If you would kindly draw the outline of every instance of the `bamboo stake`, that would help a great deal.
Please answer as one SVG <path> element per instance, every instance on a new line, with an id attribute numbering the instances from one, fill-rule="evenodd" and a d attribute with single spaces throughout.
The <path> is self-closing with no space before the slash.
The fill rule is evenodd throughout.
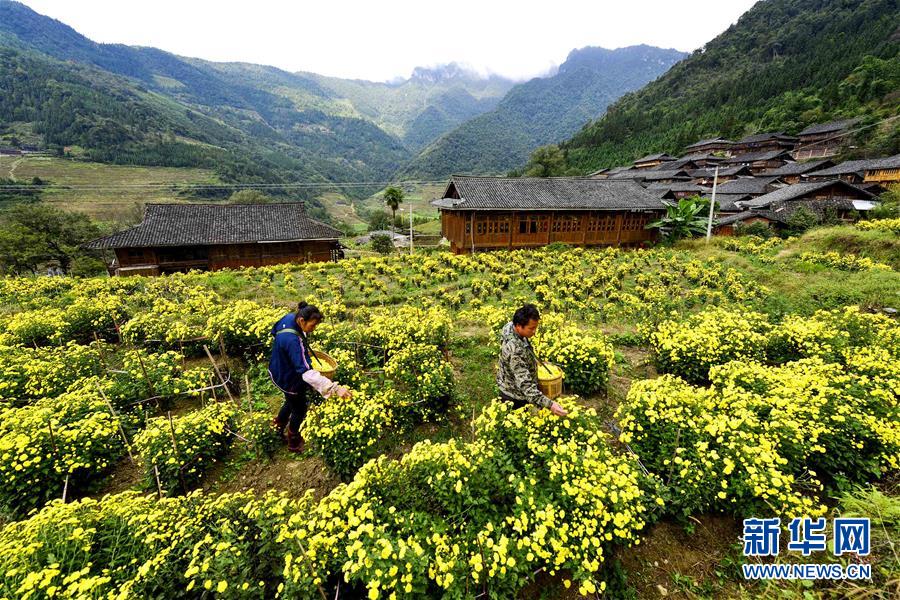
<path id="1" fill-rule="evenodd" d="M 117 424 L 121 436 L 125 444 L 127 452 L 132 463 L 135 463 L 135 459 L 132 453 L 130 443 L 121 424 L 121 421 L 113 406 L 99 384 L 97 382 L 97 390 L 106 403 Z"/>
<path id="2" fill-rule="evenodd" d="M 209 375 L 210 390 L 212 394 L 214 401 L 214 402 L 218 402 L 218 397 L 216 391 L 216 387 L 214 383 L 214 378 L 212 374 Z"/>
<path id="3" fill-rule="evenodd" d="M 100 355 L 101 361 L 103 365 L 104 370 L 108 369 L 108 364 L 106 358 L 105 352 L 104 352 L 102 347 L 102 343 L 98 336 L 96 331 L 94 331 L 93 336 L 98 347 L 98 351 Z"/>
<path id="4" fill-rule="evenodd" d="M 244 376 L 245 380 L 245 388 L 247 393 L 248 405 L 248 411 L 252 416 L 253 410 L 253 400 L 251 388 L 250 386 L 249 375 L 245 372 Z"/>
<path id="5" fill-rule="evenodd" d="M 139 350 L 136 353 L 144 377 L 147 382 L 148 386 L 151 396 L 155 397 L 156 395 L 152 382 L 148 374 L 143 360 Z"/>
<path id="6" fill-rule="evenodd" d="M 322 600 L 327 600 L 327 596 L 325 594 L 324 590 L 320 584 L 316 584 L 319 592 L 321 596 Z M 305 549 L 302 543 L 298 539 L 298 544 L 301 549 L 302 554 L 303 552 L 304 561 L 308 560 Z"/>
<path id="7" fill-rule="evenodd" d="M 157 482 L 158 498 L 161 499 L 163 495 L 157 464 L 154 462 L 153 466 L 155 475 L 156 484 Z"/>
<path id="8" fill-rule="evenodd" d="M 52 422 L 48 421 L 47 423 L 50 435 L 52 447 L 55 455 L 58 454 L 58 450 L 57 446 L 54 432 L 52 426 Z"/>
<path id="9" fill-rule="evenodd" d="M 171 414 L 171 411 L 167 411 L 167 415 L 170 426 L 170 432 L 173 444 L 173 449 L 175 453 L 177 458 L 178 454 L 178 450 L 176 436 L 173 421 Z"/>
<path id="10" fill-rule="evenodd" d="M 62 496 L 62 500 L 64 503 L 66 502 L 68 485 L 69 481 L 70 473 L 67 473 L 66 476 L 64 483 L 64 487 Z"/>
<path id="11" fill-rule="evenodd" d="M 224 343 L 223 338 L 220 333 L 218 341 L 220 351 L 221 357 L 222 355 L 223 364 L 226 370 L 230 371 L 230 365 L 229 365 Z"/>
<path id="12" fill-rule="evenodd" d="M 120 327 L 116 318 L 114 315 L 111 315 L 117 335 L 119 342 L 119 344 L 122 344 L 122 337 Z"/>
<path id="13" fill-rule="evenodd" d="M 204 349 L 209 359 L 213 366 L 214 370 L 220 381 L 224 387 L 227 394 L 230 400 L 235 401 L 235 400 L 228 387 L 226 382 L 219 369 L 207 345 L 203 345 Z"/>

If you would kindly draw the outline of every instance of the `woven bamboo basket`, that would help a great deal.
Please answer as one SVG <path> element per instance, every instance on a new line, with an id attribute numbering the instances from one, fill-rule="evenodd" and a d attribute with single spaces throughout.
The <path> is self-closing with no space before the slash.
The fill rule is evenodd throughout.
<path id="1" fill-rule="evenodd" d="M 538 382 L 539 388 L 543 394 L 552 400 L 562 395 L 564 374 L 561 368 L 551 363 L 543 363 L 538 366 Z"/>
<path id="2" fill-rule="evenodd" d="M 312 353 L 316 359 L 318 359 L 322 364 L 322 368 L 317 370 L 325 377 L 329 379 L 333 379 L 335 375 L 337 367 L 337 363 L 336 360 L 326 353 L 321 351 L 313 351 Z"/>

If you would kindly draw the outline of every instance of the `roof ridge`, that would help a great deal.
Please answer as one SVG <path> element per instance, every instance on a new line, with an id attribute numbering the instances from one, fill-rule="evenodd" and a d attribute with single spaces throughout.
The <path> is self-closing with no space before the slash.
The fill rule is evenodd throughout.
<path id="1" fill-rule="evenodd" d="M 155 206 L 214 206 L 219 207 L 252 206 L 305 205 L 305 201 L 291 201 L 283 202 L 279 201 L 275 202 L 255 203 L 206 202 L 150 202 L 144 203 L 144 207 Z"/>

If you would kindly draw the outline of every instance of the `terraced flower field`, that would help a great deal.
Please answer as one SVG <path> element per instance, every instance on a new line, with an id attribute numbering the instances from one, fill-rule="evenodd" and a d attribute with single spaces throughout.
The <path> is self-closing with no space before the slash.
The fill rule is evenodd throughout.
<path id="1" fill-rule="evenodd" d="M 457 257 L 441 251 L 243 270 L 124 279 L 0 278 L 0 501 L 0 598 L 195 597 L 377 598 L 644 597 L 663 594 L 687 597 L 836 596 L 854 593 L 888 597 L 900 579 L 895 550 L 887 543 L 900 524 L 878 508 L 896 502 L 900 446 L 900 322 L 881 309 L 897 305 L 900 277 L 889 254 L 833 257 L 810 240 L 767 241 L 742 238 L 668 249 L 633 251 L 552 248 Z M 813 516 L 855 511 L 880 520 L 871 557 L 873 581 L 751 585 L 732 574 L 740 518 Z M 305 454 L 288 454 L 268 424 L 281 400 L 265 371 L 271 325 L 301 298 L 318 306 L 327 317 L 310 342 L 338 360 L 336 379 L 356 391 L 351 399 L 319 400 L 304 423 Z M 522 302 L 536 302 L 543 312 L 535 350 L 565 372 L 567 418 L 497 402 L 493 379 L 499 331 Z M 705 537 L 712 566 L 693 570 L 675 557 L 692 552 L 691 532 L 716 525 L 727 535 Z M 843 236 L 895 236 L 841 228 Z M 658 565 L 667 552 L 672 568 Z"/>

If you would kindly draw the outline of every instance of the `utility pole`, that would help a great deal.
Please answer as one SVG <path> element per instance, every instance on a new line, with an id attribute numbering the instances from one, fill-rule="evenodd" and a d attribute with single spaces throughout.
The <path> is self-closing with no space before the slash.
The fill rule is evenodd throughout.
<path id="1" fill-rule="evenodd" d="M 706 238 L 707 243 L 711 238 L 711 234 L 713 217 L 716 199 L 717 184 L 717 180 L 718 176 L 719 167 L 718 164 L 715 168 L 714 176 L 714 180 L 708 220 Z"/>
<path id="2" fill-rule="evenodd" d="M 413 252 L 413 213 L 412 206 L 409 206 L 410 224 L 410 230 L 409 234 L 410 236 L 409 240 L 410 248 L 410 254 L 414 253 Z"/>

